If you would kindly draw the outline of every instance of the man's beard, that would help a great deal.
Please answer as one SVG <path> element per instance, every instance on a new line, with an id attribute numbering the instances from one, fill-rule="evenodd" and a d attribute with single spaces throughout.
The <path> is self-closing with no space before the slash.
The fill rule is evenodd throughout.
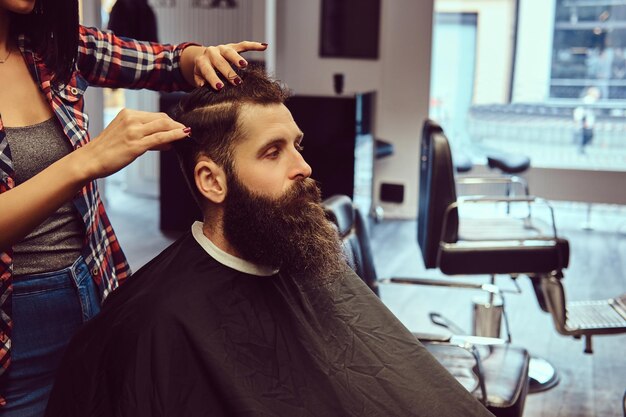
<path id="1" fill-rule="evenodd" d="M 233 173 L 228 180 L 228 194 L 225 201 L 223 223 L 224 236 L 243 259 L 258 264 L 278 267 L 282 271 L 302 279 L 311 284 L 321 284 L 331 281 L 346 265 L 337 231 L 326 217 L 321 204 L 321 193 L 314 180 L 308 179 L 294 182 L 293 186 L 282 196 L 276 199 L 260 196 L 251 192 Z"/>

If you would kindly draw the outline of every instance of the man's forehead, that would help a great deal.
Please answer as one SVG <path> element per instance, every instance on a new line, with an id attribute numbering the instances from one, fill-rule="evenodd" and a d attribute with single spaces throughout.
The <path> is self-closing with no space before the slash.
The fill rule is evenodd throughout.
<path id="1" fill-rule="evenodd" d="M 265 132 L 285 130 L 290 135 L 301 135 L 301 132 L 293 118 L 292 114 L 284 104 L 280 103 L 265 104 L 245 103 L 240 107 L 238 123 L 243 132 L 253 134 L 256 136 Z"/>
<path id="2" fill-rule="evenodd" d="M 286 106 L 282 103 L 271 103 L 265 104 L 245 102 L 241 106 L 239 112 L 240 118 L 245 118 L 252 119 L 260 117 L 267 117 L 268 115 L 281 116 L 289 115 L 292 119 L 290 112 Z"/>

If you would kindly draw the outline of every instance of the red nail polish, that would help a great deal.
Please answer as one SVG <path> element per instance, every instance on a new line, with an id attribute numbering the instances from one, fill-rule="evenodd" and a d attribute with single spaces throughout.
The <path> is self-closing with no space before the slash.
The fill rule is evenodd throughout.
<path id="1" fill-rule="evenodd" d="M 234 83 L 237 85 L 243 84 L 241 83 L 243 82 L 240 77 L 236 77 L 234 80 Z"/>
<path id="2" fill-rule="evenodd" d="M 247 62 L 244 60 L 240 60 L 239 63 L 240 66 L 243 67 L 247 66 Z"/>
<path id="3" fill-rule="evenodd" d="M 189 136 L 191 132 L 191 128 L 189 127 L 187 127 L 183 129 L 183 132 Z"/>
<path id="4" fill-rule="evenodd" d="M 268 43 L 261 43 L 261 45 L 267 47 L 268 45 Z"/>
<path id="5" fill-rule="evenodd" d="M 218 91 L 222 89 L 225 86 L 220 82 L 218 82 L 215 87 Z"/>

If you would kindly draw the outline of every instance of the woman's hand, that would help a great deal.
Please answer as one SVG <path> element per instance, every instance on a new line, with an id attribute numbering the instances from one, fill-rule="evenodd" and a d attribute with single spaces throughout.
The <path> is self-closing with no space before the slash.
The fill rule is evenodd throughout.
<path id="1" fill-rule="evenodd" d="M 222 82 L 218 76 L 218 72 L 233 85 L 238 85 L 242 82 L 233 69 L 232 64 L 237 68 L 243 68 L 248 65 L 247 61 L 239 54 L 248 51 L 265 51 L 268 44 L 248 41 L 244 41 L 237 43 L 231 43 L 223 45 L 203 47 L 195 46 L 190 46 L 184 49 L 181 58 L 181 67 L 185 78 L 189 84 L 198 87 L 202 86 L 207 82 L 216 90 L 220 90 L 223 86 Z"/>
<path id="2" fill-rule="evenodd" d="M 164 113 L 155 113 L 123 109 L 113 120 L 102 133 L 82 148 L 81 154 L 84 159 L 86 179 L 100 178 L 111 174 L 125 167 L 148 150 L 155 149 L 168 149 L 171 142 L 190 136 L 190 129 L 172 119 Z"/>
<path id="3" fill-rule="evenodd" d="M 163 113 L 153 113 L 129 110 L 121 111 L 103 132 L 89 143 L 58 160 L 30 179 L 0 195 L 0 252 L 5 251 L 29 233 L 63 204 L 71 199 L 87 183 L 91 180 L 111 174 L 126 166 L 147 150 L 167 146 L 172 142 L 186 137 L 190 134 L 189 130 Z"/>

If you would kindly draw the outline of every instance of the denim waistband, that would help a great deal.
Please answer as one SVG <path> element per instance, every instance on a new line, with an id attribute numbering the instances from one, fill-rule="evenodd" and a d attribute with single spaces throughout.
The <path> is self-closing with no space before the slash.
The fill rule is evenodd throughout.
<path id="1" fill-rule="evenodd" d="M 18 275 L 13 277 L 13 295 L 27 294 L 42 291 L 46 291 L 81 284 L 84 279 L 91 276 L 88 273 L 88 268 L 82 256 L 79 256 L 72 265 L 56 271 L 52 271 L 41 273 L 25 275 Z"/>

